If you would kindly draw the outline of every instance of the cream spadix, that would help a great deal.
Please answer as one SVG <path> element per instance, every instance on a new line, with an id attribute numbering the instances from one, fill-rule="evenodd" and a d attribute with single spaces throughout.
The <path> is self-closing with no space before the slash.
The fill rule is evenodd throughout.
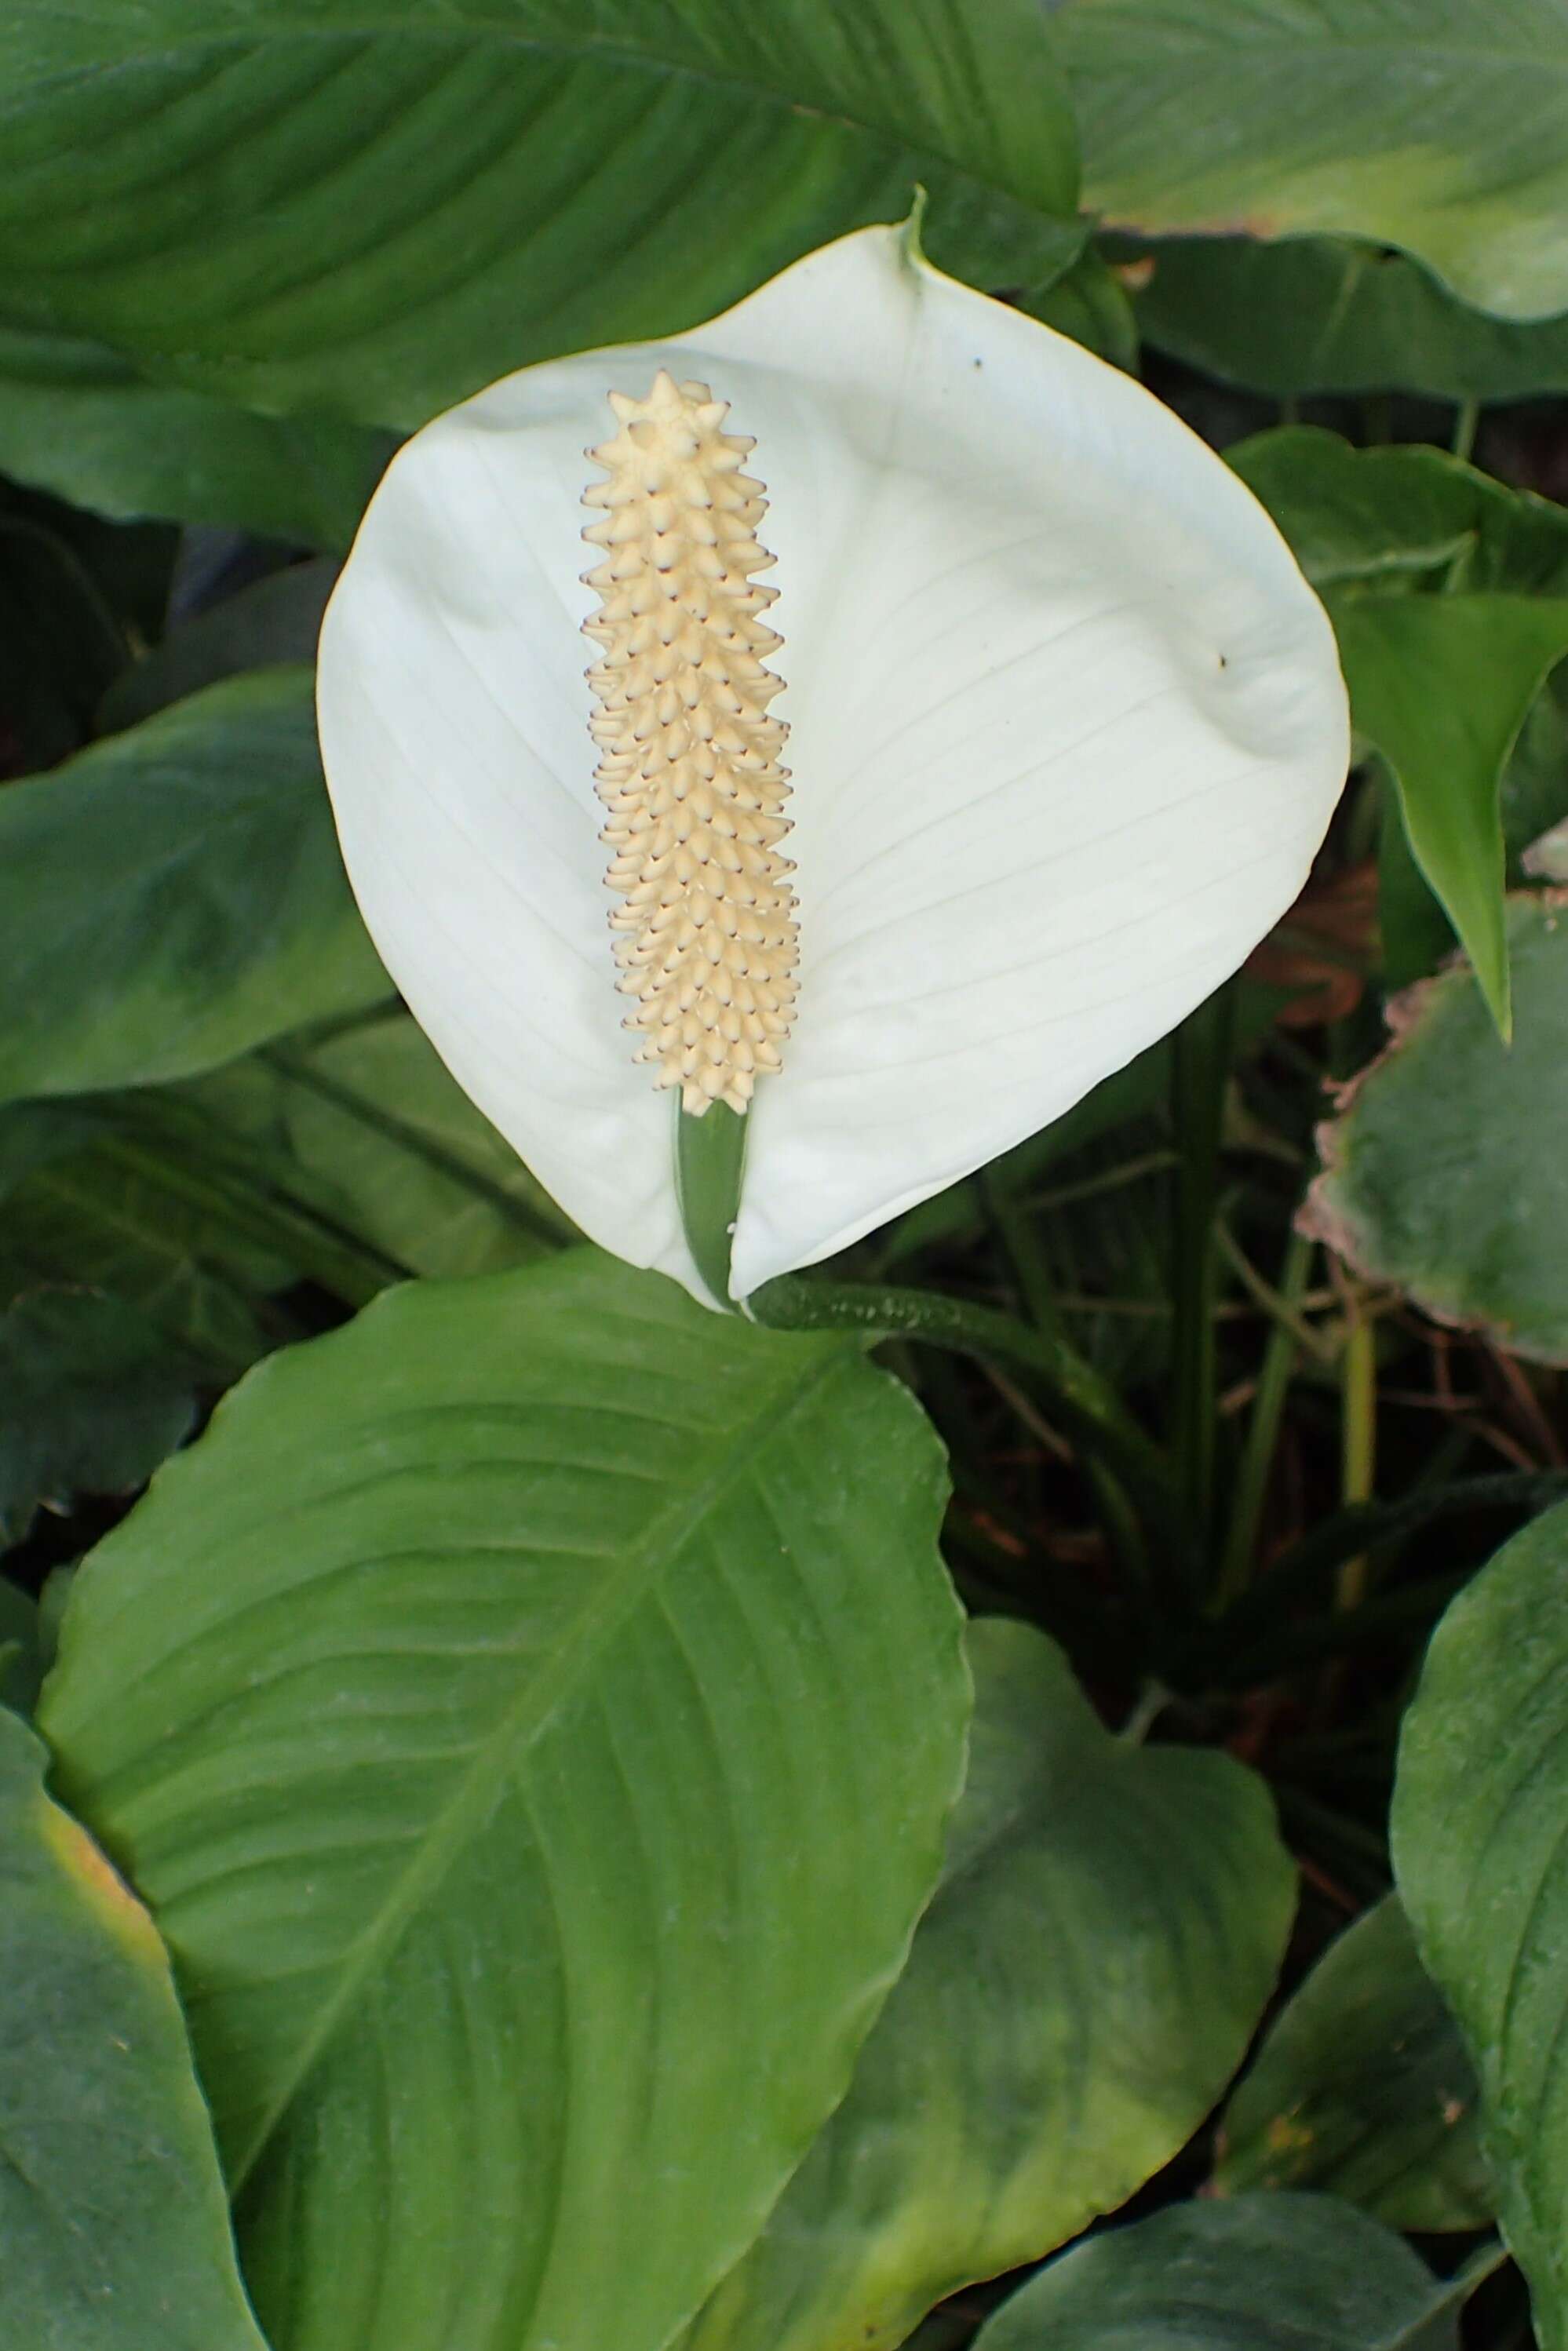
<path id="1" fill-rule="evenodd" d="M 617 507 L 590 581 L 580 579 L 585 449 L 613 449 L 612 391 L 643 407 L 662 371 L 694 412 L 725 402 L 755 441 L 788 651 L 774 696 L 761 601 L 727 682 L 749 716 L 729 779 L 776 770 L 789 725 L 790 874 L 769 823 L 747 846 L 768 864 L 766 956 L 788 1042 L 749 1100 L 746 1165 L 731 1263 L 734 1295 L 831 1253 L 1040 1128 L 1184 1016 L 1237 967 L 1299 892 L 1345 777 L 1349 724 L 1331 628 L 1269 517 L 1216 455 L 1138 384 L 1055 333 L 931 270 L 898 230 L 865 230 L 803 260 L 734 310 L 667 343 L 582 354 L 508 376 L 413 437 L 373 499 L 323 625 L 319 686 L 323 756 L 350 878 L 386 965 L 460 1082 L 591 1238 L 704 1293 L 676 1201 L 674 1095 L 719 1062 L 686 1059 L 686 1013 L 706 1039 L 731 1007 L 700 1005 L 699 968 L 639 960 L 678 855 L 639 763 L 606 778 L 619 926 L 610 927 L 590 719 L 607 770 L 645 724 L 679 730 L 684 676 L 584 674 L 581 630 L 613 593 L 591 580 L 633 548 L 613 538 Z M 680 916 L 711 946 L 729 938 L 711 892 Z M 750 816 L 781 821 L 781 802 L 759 791 Z M 696 600 L 717 544 L 689 566 Z M 748 546 L 762 517 L 733 514 Z"/>
<path id="2" fill-rule="evenodd" d="M 630 1024 L 643 1034 L 636 1058 L 657 1064 L 660 1085 L 681 1088 L 683 1110 L 700 1117 L 716 1099 L 744 1113 L 758 1074 L 777 1070 L 795 995 L 796 935 L 789 862 L 780 853 L 789 773 L 778 763 L 787 730 L 767 707 L 783 685 L 761 659 L 782 642 L 760 619 L 778 593 L 754 578 L 774 562 L 754 535 L 767 506 L 760 484 L 739 470 L 752 441 L 722 430 L 728 407 L 701 383 L 678 384 L 661 368 L 645 402 L 611 392 L 621 433 L 589 454 L 610 476 L 585 491 L 585 503 L 608 511 L 582 532 L 605 556 L 585 577 L 602 600 L 583 631 L 604 649 L 587 674 L 602 709 L 590 723 L 601 755 L 595 780 L 611 815 L 601 837 L 615 852 L 607 880 L 625 903 L 612 915 L 622 992 L 635 998 Z"/>

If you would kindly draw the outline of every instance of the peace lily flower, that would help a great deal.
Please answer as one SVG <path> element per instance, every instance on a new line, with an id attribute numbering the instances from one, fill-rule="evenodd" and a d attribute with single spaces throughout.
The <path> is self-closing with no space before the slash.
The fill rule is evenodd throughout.
<path id="1" fill-rule="evenodd" d="M 866 229 L 808 257 L 726 315 L 668 343 L 594 351 L 511 374 L 414 435 L 375 495 L 325 620 L 319 662 L 320 740 L 347 865 L 370 931 L 410 1005 L 459 1082 L 587 1235 L 706 1296 L 677 1199 L 676 1123 L 745 1118 L 745 1165 L 733 1238 L 732 1295 L 833 1253 L 1041 1128 L 1185 1016 L 1234 970 L 1299 893 L 1345 776 L 1348 716 L 1330 625 L 1269 517 L 1218 458 L 1137 383 L 1037 322 L 940 276 L 900 230 Z"/>

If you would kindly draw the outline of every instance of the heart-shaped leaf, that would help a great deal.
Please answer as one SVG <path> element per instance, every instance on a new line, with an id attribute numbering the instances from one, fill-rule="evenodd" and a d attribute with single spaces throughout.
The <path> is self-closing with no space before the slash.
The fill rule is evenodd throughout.
<path id="1" fill-rule="evenodd" d="M 945 1814 L 960 1782 L 968 1693 L 956 1604 L 935 1547 L 945 1488 L 939 1446 L 909 1395 L 838 1340 L 773 1333 L 695 1306 L 671 1284 L 580 1250 L 517 1274 L 392 1290 L 344 1331 L 259 1365 L 80 1571 L 40 1714 L 71 1797 L 146 1895 L 173 1952 L 237 2205 L 247 2278 L 277 2351 L 532 2351 L 564 2344 L 658 2351 L 747 2245 L 847 2079 L 937 1873 Z"/>

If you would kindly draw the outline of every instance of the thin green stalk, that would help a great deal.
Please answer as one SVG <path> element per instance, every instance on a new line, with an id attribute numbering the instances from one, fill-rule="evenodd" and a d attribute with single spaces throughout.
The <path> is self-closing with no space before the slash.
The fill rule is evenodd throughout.
<path id="1" fill-rule="evenodd" d="M 1286 1311 L 1272 1320 L 1235 1484 L 1227 1536 L 1214 1593 L 1214 1606 L 1223 1609 L 1239 1597 L 1249 1580 L 1282 1415 L 1299 1350 L 1299 1304 L 1305 1292 L 1314 1244 L 1292 1231 L 1279 1281 L 1278 1301 Z"/>
<path id="2" fill-rule="evenodd" d="M 1375 1325 L 1353 1293 L 1347 1301 L 1347 1317 L 1342 1374 L 1342 1501 L 1348 1508 L 1372 1499 L 1375 1468 L 1376 1403 L 1376 1355 Z M 1364 1552 L 1351 1556 L 1343 1562 L 1337 1583 L 1337 1606 L 1343 1611 L 1356 1609 L 1365 1597 L 1370 1559 Z"/>
<path id="3" fill-rule="evenodd" d="M 1173 1113 L 1180 1157 L 1176 1172 L 1172 1447 L 1183 1483 L 1187 1518 L 1206 1542 L 1212 1517 L 1218 1416 L 1217 1340 L 1213 1311 L 1216 1294 L 1216 1218 L 1222 1113 L 1230 1062 L 1233 997 L 1226 987 L 1197 1008 L 1174 1033 Z"/>
<path id="4" fill-rule="evenodd" d="M 980 1181 L 985 1207 L 1006 1257 L 1029 1321 L 1039 1330 L 1057 1331 L 1060 1323 L 1050 1266 L 1030 1211 L 988 1174 Z"/>
<path id="5" fill-rule="evenodd" d="M 675 1157 L 678 1199 L 686 1241 L 702 1279 L 717 1302 L 729 1306 L 732 1241 L 738 1207 L 750 1123 L 723 1102 L 714 1102 L 700 1117 L 687 1113 L 677 1102 L 675 1113 Z"/>
<path id="6" fill-rule="evenodd" d="M 1457 405 L 1450 445 L 1453 455 L 1468 462 L 1472 456 L 1480 414 L 1480 402 L 1472 397 L 1462 401 Z"/>
<path id="7" fill-rule="evenodd" d="M 789 1274 L 765 1285 L 747 1301 L 758 1322 L 777 1329 L 853 1331 L 870 1345 L 900 1335 L 979 1358 L 1016 1364 L 1033 1376 L 1050 1398 L 1054 1416 L 1085 1454 L 1103 1462 L 1135 1505 L 1145 1528 L 1174 1538 L 1178 1550 L 1190 1541 L 1169 1465 L 1099 1373 L 1058 1334 L 1036 1331 L 1010 1315 L 920 1290 L 831 1283 Z"/>

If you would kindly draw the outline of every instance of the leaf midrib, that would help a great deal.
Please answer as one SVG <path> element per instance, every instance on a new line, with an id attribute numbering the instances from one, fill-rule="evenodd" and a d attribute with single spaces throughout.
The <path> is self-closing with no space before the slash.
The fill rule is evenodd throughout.
<path id="1" fill-rule="evenodd" d="M 235 2199 L 361 1992 L 394 1953 L 403 1934 L 486 1818 L 519 1755 L 544 1731 L 555 1712 L 627 1620 L 642 1598 L 738 1476 L 754 1465 L 765 1437 L 783 1427 L 855 1351 L 840 1346 L 769 1385 L 763 1404 L 743 1423 L 727 1427 L 700 1454 L 695 1481 L 657 1512 L 618 1567 L 605 1577 L 570 1631 L 519 1690 L 493 1730 L 479 1742 L 452 1796 L 439 1809 L 374 1917 L 346 1950 L 337 1987 L 300 2046 L 256 2128 L 228 2166 L 230 2195 Z"/>
<path id="2" fill-rule="evenodd" d="M 577 40 L 514 32 L 492 24 L 419 25 L 381 20 L 372 14 L 329 26 L 294 23 L 285 14 L 266 18 L 257 26 L 214 31 L 210 27 L 182 39 L 159 41 L 151 56 L 161 63 L 193 52 L 262 48 L 270 41 L 296 43 L 389 38 L 446 45 L 460 41 L 571 64 L 595 63 L 643 71 L 669 82 L 684 82 L 733 100 L 757 100 L 786 113 L 811 118 L 920 161 L 934 162 L 960 178 L 995 191 L 1043 218 L 1071 221 L 1071 215 L 1057 214 L 991 170 L 957 159 L 943 146 L 852 113 L 830 108 L 765 78 L 729 73 L 622 41 Z M 150 61 L 140 53 L 95 66 L 76 66 L 42 78 L 23 90 L 14 104 L 25 109 L 29 97 L 69 82 L 94 79 Z M 104 20 L 103 11 L 78 12 L 95 22 Z"/>

